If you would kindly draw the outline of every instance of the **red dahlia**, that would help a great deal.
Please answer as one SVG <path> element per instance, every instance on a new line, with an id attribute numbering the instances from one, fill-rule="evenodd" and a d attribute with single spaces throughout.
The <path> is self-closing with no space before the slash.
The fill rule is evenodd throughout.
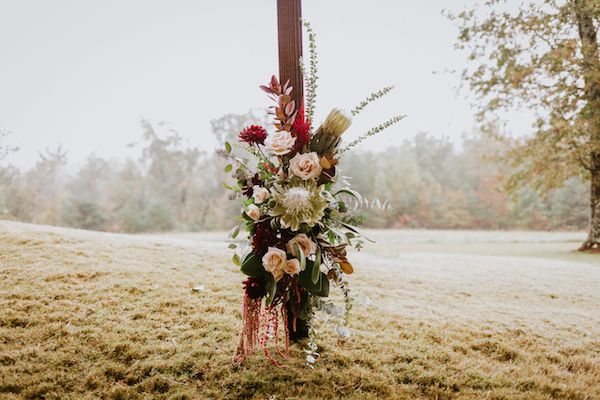
<path id="1" fill-rule="evenodd" d="M 256 125 L 250 125 L 242 130 L 239 134 L 239 140 L 247 143 L 251 145 L 254 144 L 259 144 L 263 145 L 265 140 L 267 136 L 267 131 L 263 127 Z"/>

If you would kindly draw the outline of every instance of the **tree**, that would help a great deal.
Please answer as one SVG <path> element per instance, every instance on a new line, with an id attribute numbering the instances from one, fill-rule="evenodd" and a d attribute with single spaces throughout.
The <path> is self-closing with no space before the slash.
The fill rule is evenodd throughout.
<path id="1" fill-rule="evenodd" d="M 64 173 L 64 168 L 67 162 L 67 152 L 59 146 L 54 149 L 46 149 L 39 157 L 34 167 L 25 174 L 21 183 L 22 190 L 17 190 L 17 196 L 13 197 L 12 202 L 13 207 L 22 212 L 26 213 L 23 219 L 39 224 L 58 225 L 60 221 L 62 199 L 66 177 Z M 16 215 L 20 215 L 18 211 Z"/>
<path id="2" fill-rule="evenodd" d="M 2 144 L 5 140 L 10 134 L 10 132 L 5 130 L 0 129 L 0 161 L 2 161 L 10 154 L 14 152 L 19 150 L 19 148 L 18 147 L 6 145 Z"/>
<path id="3" fill-rule="evenodd" d="M 0 216 L 10 214 L 10 211 L 7 206 L 7 200 L 12 183 L 15 181 L 19 174 L 19 170 L 9 164 L 7 166 L 5 163 L 6 158 L 12 153 L 18 151 L 18 147 L 15 147 L 4 144 L 5 140 L 10 134 L 10 132 L 0 129 Z"/>
<path id="4" fill-rule="evenodd" d="M 61 222 L 66 225 L 84 229 L 99 230 L 104 230 L 107 222 L 106 213 L 102 206 L 106 203 L 106 189 L 111 176 L 114 174 L 111 163 L 100 158 L 93 154 L 87 158 L 85 163 L 79 170 L 76 175 L 66 184 L 67 194 L 62 206 L 61 215 Z"/>
<path id="5" fill-rule="evenodd" d="M 475 94 L 481 120 L 487 120 L 500 111 L 522 106 L 534 111 L 537 117 L 532 136 L 512 142 L 512 147 L 504 155 L 513 170 L 504 177 L 505 188 L 513 192 L 527 185 L 544 192 L 560 186 L 569 178 L 580 176 L 591 181 L 591 194 L 590 199 L 591 215 L 589 235 L 581 250 L 600 247 L 600 63 L 597 30 L 600 23 L 600 2 L 596 0 L 545 0 L 524 2 L 514 10 L 506 0 L 487 0 L 482 9 L 478 7 L 456 14 L 446 13 L 450 18 L 458 23 L 460 30 L 456 47 L 467 51 L 469 63 L 463 72 L 463 78 Z"/>

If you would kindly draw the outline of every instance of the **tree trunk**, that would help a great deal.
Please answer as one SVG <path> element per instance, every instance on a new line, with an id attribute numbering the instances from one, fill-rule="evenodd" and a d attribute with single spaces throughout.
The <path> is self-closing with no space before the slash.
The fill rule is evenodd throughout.
<path id="1" fill-rule="evenodd" d="M 578 31 L 581 42 L 582 56 L 583 56 L 582 69 L 585 87 L 586 105 L 581 114 L 584 119 L 589 122 L 590 132 L 590 142 L 592 146 L 588 168 L 591 175 L 591 185 L 590 202 L 591 212 L 590 229 L 588 237 L 579 250 L 583 251 L 595 248 L 600 248 L 600 61 L 596 27 L 594 25 L 593 9 L 591 0 L 573 0 L 577 22 Z"/>
<path id="2" fill-rule="evenodd" d="M 592 165 L 591 174 L 590 209 L 591 208 L 590 228 L 587 240 L 582 245 L 579 250 L 584 251 L 590 250 L 596 248 L 600 248 L 600 154 L 597 153 L 592 156 L 593 161 Z"/>

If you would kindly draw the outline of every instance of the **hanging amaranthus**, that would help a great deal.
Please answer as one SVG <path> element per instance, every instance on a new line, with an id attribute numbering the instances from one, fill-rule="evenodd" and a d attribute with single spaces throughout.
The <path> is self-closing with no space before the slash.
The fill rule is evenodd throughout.
<path id="1" fill-rule="evenodd" d="M 233 362 L 238 366 L 242 364 L 248 355 L 252 354 L 259 344 L 262 348 L 265 355 L 274 365 L 279 366 L 281 365 L 273 358 L 268 349 L 271 337 L 274 341 L 276 350 L 279 355 L 286 360 L 289 354 L 289 336 L 287 315 L 287 311 L 284 302 L 276 302 L 266 307 L 262 308 L 263 297 L 266 295 L 264 283 L 260 280 L 255 278 L 250 278 L 243 282 L 245 290 L 242 315 L 243 324 L 241 329 L 238 347 L 233 358 Z M 280 348 L 279 327 L 280 325 L 279 314 L 281 314 L 285 344 L 285 353 Z"/>

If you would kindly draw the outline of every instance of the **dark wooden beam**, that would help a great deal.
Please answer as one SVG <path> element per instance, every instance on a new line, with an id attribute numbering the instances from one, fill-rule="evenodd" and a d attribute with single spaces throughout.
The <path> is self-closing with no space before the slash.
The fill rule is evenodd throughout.
<path id="1" fill-rule="evenodd" d="M 278 41 L 279 57 L 279 77 L 282 85 L 289 79 L 293 89 L 291 94 L 296 104 L 297 109 L 304 104 L 303 91 L 303 79 L 300 68 L 300 59 L 302 56 L 302 33 L 301 10 L 301 0 L 277 0 Z M 305 320 L 298 318 L 294 322 L 294 317 L 292 309 L 296 305 L 288 304 L 288 327 L 290 339 L 294 341 L 300 340 L 308 337 L 308 326 Z"/>
<path id="2" fill-rule="evenodd" d="M 302 34 L 301 11 L 301 0 L 277 0 L 278 41 L 279 55 L 279 75 L 281 84 L 283 84 L 289 79 L 290 83 L 293 87 L 292 96 L 298 107 L 304 103 L 303 98 L 303 79 L 300 68 L 300 59 L 302 56 Z"/>

